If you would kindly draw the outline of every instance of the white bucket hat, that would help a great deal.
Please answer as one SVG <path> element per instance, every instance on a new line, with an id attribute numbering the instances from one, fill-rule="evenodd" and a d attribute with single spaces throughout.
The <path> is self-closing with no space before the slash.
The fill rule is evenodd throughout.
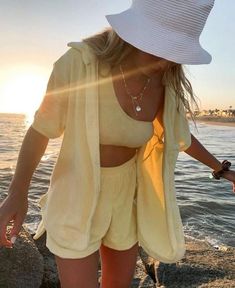
<path id="1" fill-rule="evenodd" d="M 147 53 L 181 64 L 206 64 L 210 63 L 212 58 L 210 54 L 201 47 L 199 40 L 200 35 L 204 27 L 209 14 L 214 4 L 214 0 L 133 0 L 130 8 L 121 13 L 112 15 L 106 15 L 106 18 L 113 29 L 122 39 L 137 48 Z"/>

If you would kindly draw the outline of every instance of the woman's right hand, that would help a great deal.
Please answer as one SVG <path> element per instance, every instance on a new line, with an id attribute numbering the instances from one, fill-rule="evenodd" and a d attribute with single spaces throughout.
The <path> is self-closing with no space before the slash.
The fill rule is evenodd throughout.
<path id="1" fill-rule="evenodd" d="M 5 200 L 0 204 L 0 246 L 12 247 L 11 238 L 17 236 L 20 230 L 28 209 L 28 202 L 27 198 L 28 190 L 32 175 L 36 168 L 41 158 L 44 153 L 48 143 L 49 139 L 35 130 L 31 126 L 27 132 L 25 136 L 22 144 L 17 162 L 16 169 L 12 180 L 9 189 L 9 193 Z M 8 236 L 7 229 L 7 225 L 11 222 L 9 221 L 13 221 L 13 225 L 10 229 L 10 233 Z"/>
<path id="2" fill-rule="evenodd" d="M 24 193 L 9 193 L 9 194 L 1 204 L 0 202 L 0 247 L 3 246 L 8 248 L 12 248 L 13 243 L 16 238 L 20 231 L 28 209 L 28 202 L 27 198 Z M 10 222 L 12 222 L 11 224 L 10 231 L 11 232 L 7 231 L 7 226 L 8 226 Z M 12 242 L 10 241 L 13 240 Z"/>
<path id="3" fill-rule="evenodd" d="M 48 143 L 49 139 L 35 130 L 31 126 L 27 132 L 25 136 L 22 144 L 17 162 L 15 173 L 11 182 L 8 195 L 4 201 L 0 205 L 0 246 L 12 247 L 11 238 L 17 236 L 20 230 L 28 209 L 28 202 L 27 198 L 28 190 L 32 175 L 36 168 L 41 158 L 44 153 Z M 10 233 L 8 236 L 7 229 L 7 225 L 11 222 L 9 221 L 13 221 L 13 225 L 10 229 Z"/>

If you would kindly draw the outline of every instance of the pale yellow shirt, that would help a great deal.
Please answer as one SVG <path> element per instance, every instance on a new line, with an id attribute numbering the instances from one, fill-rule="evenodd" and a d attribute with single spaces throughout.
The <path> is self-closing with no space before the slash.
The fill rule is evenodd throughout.
<path id="1" fill-rule="evenodd" d="M 41 200 L 42 214 L 42 220 L 34 238 L 36 239 L 46 230 L 60 245 L 72 250 L 85 250 L 89 242 L 91 220 L 95 210 L 99 193 L 100 183 L 99 134 L 98 76 L 98 61 L 89 48 L 84 43 L 70 43 L 71 49 L 56 62 L 48 85 L 47 93 L 35 117 L 32 127 L 42 134 L 50 138 L 58 137 L 64 133 L 63 140 L 59 156 L 52 175 L 49 190 Z M 175 262 L 183 257 L 185 250 L 184 238 L 182 224 L 176 200 L 174 181 L 174 170 L 178 152 L 187 149 L 191 143 L 191 136 L 182 103 L 180 103 L 180 112 L 177 111 L 176 98 L 174 92 L 166 86 L 164 109 L 163 117 L 164 129 L 157 119 L 154 122 L 155 135 L 144 145 L 139 150 L 137 158 L 137 174 L 138 178 L 137 199 L 137 222 L 139 242 L 149 255 L 165 263 Z"/>

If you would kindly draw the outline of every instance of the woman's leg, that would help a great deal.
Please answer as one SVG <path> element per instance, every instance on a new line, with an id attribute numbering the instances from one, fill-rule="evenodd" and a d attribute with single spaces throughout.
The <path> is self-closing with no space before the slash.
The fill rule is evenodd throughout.
<path id="1" fill-rule="evenodd" d="M 98 284 L 98 271 L 99 255 L 99 251 L 97 251 L 92 254 L 86 257 L 79 259 L 66 259 L 55 256 L 58 269 L 59 276 L 61 284 L 61 288 L 95 288 L 99 287 Z"/>
<path id="2" fill-rule="evenodd" d="M 134 246 L 127 250 L 120 251 L 112 249 L 107 247 L 102 244 L 100 249 L 100 253 L 102 262 L 102 271 L 101 284 L 101 288 L 129 288 L 131 284 L 134 274 L 135 270 L 138 251 L 138 242 Z"/>

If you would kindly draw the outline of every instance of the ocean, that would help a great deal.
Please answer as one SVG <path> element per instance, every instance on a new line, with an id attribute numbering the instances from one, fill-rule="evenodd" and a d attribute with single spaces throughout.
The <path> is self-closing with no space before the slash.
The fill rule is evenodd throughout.
<path id="1" fill-rule="evenodd" d="M 176 167 L 175 173 L 175 177 L 177 198 L 184 227 L 185 235 L 189 237 L 207 241 L 213 245 L 227 245 L 235 247 L 235 193 L 233 193 L 231 183 L 223 179 L 219 181 L 210 179 L 210 169 L 182 152 L 179 156 Z M 9 184 L 14 173 L 18 153 L 24 136 L 31 122 L 26 116 L 17 114 L 0 114 L 0 201 L 6 196 Z M 59 151 L 61 139 L 50 140 L 47 150 L 33 176 L 29 192 L 29 208 L 25 223 L 31 233 L 34 233 L 37 226 L 40 220 L 40 211 L 37 203 L 42 194 L 47 192 L 51 173 Z M 219 126 L 202 123 L 197 123 L 197 129 L 191 124 L 191 131 L 203 144 L 206 148 L 220 160 L 228 159 L 232 164 L 235 170 L 235 127 Z"/>

